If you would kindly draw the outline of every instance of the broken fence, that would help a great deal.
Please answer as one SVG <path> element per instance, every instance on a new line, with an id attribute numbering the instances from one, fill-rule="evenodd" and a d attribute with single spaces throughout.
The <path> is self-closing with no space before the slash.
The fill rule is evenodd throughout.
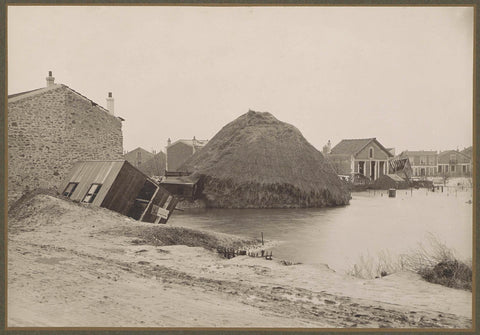
<path id="1" fill-rule="evenodd" d="M 259 252 L 249 252 L 245 250 L 236 250 L 233 248 L 218 247 L 217 252 L 225 258 L 229 259 L 238 256 L 245 255 L 251 257 L 264 258 L 268 260 L 272 260 L 273 255 L 273 251 L 268 251 L 262 250 Z"/>

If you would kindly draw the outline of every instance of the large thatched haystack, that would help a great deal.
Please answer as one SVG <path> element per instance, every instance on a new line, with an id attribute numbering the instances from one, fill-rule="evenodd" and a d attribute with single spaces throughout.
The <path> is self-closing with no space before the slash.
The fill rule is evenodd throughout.
<path id="1" fill-rule="evenodd" d="M 195 154 L 183 165 L 183 169 L 203 177 L 203 190 L 209 207 L 239 208 L 319 207 L 343 205 L 348 203 L 350 195 L 338 177 L 319 151 L 310 144 L 294 126 L 280 121 L 269 113 L 249 111 L 224 127 L 215 135 L 203 149 Z"/>

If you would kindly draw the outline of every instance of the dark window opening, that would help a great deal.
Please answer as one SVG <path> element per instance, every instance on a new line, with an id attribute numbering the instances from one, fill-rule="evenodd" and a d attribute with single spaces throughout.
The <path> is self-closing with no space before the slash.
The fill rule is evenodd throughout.
<path id="1" fill-rule="evenodd" d="M 365 162 L 361 161 L 358 166 L 359 166 L 359 170 L 358 172 L 363 175 L 364 175 L 364 163 Z"/>
<path id="2" fill-rule="evenodd" d="M 64 195 L 62 196 L 70 197 L 72 195 L 76 188 L 78 184 L 79 183 L 74 182 L 70 182 L 67 186 L 62 194 Z"/>
<path id="3" fill-rule="evenodd" d="M 97 195 L 99 191 L 101 188 L 102 184 L 94 183 L 90 186 L 90 187 L 87 193 L 83 199 L 82 202 L 87 203 L 92 203 Z"/>
<path id="4" fill-rule="evenodd" d="M 373 158 L 374 150 L 375 149 L 371 148 L 369 150 L 369 158 Z"/>

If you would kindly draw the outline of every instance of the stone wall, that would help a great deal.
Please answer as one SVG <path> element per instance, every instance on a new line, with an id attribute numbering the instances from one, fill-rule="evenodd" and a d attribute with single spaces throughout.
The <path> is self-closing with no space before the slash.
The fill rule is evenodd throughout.
<path id="1" fill-rule="evenodd" d="M 23 192 L 37 188 L 57 187 L 66 176 L 75 162 L 81 160 L 102 160 L 121 159 L 123 151 L 123 140 L 120 120 L 89 100 L 63 85 L 56 86 L 36 93 L 9 99 L 8 106 L 8 189 L 9 203 L 19 197 Z"/>

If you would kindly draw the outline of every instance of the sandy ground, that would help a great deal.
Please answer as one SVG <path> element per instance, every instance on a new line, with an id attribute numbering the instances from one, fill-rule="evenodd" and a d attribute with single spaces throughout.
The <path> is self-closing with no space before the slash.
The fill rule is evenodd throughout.
<path id="1" fill-rule="evenodd" d="M 151 229 L 152 224 L 140 223 L 104 209 L 91 209 L 45 195 L 39 195 L 24 204 L 23 208 L 9 219 L 8 258 L 8 327 L 211 327 L 332 328 L 336 327 L 399 328 L 471 328 L 471 293 L 428 283 L 412 273 L 399 273 L 372 280 L 364 280 L 337 274 L 326 266 L 284 265 L 278 260 L 268 260 L 243 256 L 227 259 L 220 257 L 215 251 L 183 245 L 160 245 L 142 244 L 133 232 Z M 235 238 L 220 234 L 212 234 L 220 241 L 227 242 Z M 170 229 L 160 225 L 157 229 Z"/>

